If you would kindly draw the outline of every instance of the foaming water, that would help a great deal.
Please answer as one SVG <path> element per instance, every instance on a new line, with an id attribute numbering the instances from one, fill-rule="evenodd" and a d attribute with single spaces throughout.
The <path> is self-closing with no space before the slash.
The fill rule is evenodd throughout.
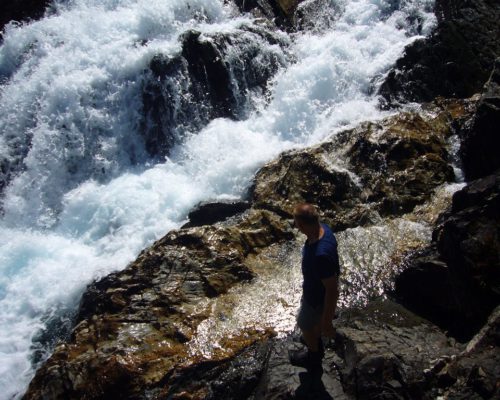
<path id="1" fill-rule="evenodd" d="M 180 226 L 185 220 L 188 210 L 200 200 L 240 197 L 261 165 L 284 150 L 316 143 L 337 130 L 354 125 L 362 120 L 382 118 L 373 92 L 405 46 L 417 37 L 428 34 L 435 18 L 430 14 L 432 3 L 423 0 L 403 1 L 399 9 L 391 8 L 392 1 L 360 0 L 339 2 L 335 8 L 343 10 L 328 30 L 293 35 L 288 50 L 296 61 L 281 68 L 272 80 L 267 95 L 252 99 L 253 108 L 245 120 L 216 119 L 199 131 L 188 133 L 164 161 L 153 160 L 147 152 L 140 134 L 144 70 L 155 55 L 175 56 L 182 48 L 178 37 L 191 28 L 203 33 L 232 32 L 242 25 L 256 23 L 248 16 L 236 17 L 217 0 L 172 0 L 168 2 L 147 0 L 76 0 L 56 5 L 56 14 L 30 24 L 7 26 L 0 52 L 0 162 L 9 175 L 9 184 L 4 190 L 0 256 L 0 398 L 20 397 L 33 375 L 38 360 L 39 330 L 48 329 L 47 320 L 68 319 L 68 310 L 74 309 L 85 286 L 94 279 L 124 267 L 144 248 L 169 230 Z"/>

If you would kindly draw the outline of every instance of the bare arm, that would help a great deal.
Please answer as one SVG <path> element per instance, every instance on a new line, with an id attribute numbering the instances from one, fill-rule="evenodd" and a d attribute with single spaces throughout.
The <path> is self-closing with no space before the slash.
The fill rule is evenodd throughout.
<path id="1" fill-rule="evenodd" d="M 330 337 L 334 336 L 335 332 L 332 325 L 332 321 L 334 317 L 339 293 L 338 286 L 338 278 L 335 274 L 334 276 L 321 280 L 325 288 L 325 295 L 323 313 L 321 324 L 321 330 L 324 335 Z"/>

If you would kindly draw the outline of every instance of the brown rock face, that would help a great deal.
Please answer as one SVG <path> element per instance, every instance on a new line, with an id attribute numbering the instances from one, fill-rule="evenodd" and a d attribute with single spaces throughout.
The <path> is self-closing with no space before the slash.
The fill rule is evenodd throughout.
<path id="1" fill-rule="evenodd" d="M 70 343 L 57 346 L 53 355 L 33 381 L 25 398 L 77 399 L 88 398 L 142 398 L 147 390 L 160 390 L 168 381 L 169 374 L 177 367 L 185 368 L 197 361 L 189 357 L 187 347 L 183 344 L 188 341 L 200 320 L 206 317 L 204 311 L 192 312 L 192 306 L 202 298 L 216 296 L 227 291 L 234 283 L 252 279 L 253 273 L 245 263 L 247 255 L 258 252 L 261 248 L 293 237 L 290 227 L 270 212 L 251 210 L 243 222 L 232 227 L 208 226 L 171 232 L 139 255 L 138 259 L 122 272 L 112 274 L 90 286 L 83 297 L 80 310 Z M 254 341 L 251 337 L 236 343 L 234 351 Z"/>
<path id="2" fill-rule="evenodd" d="M 376 123 L 366 123 L 355 129 L 339 133 L 330 140 L 314 148 L 284 153 L 275 161 L 267 165 L 258 172 L 252 194 L 256 206 L 272 210 L 289 218 L 296 202 L 314 202 L 324 211 L 324 218 L 337 230 L 370 223 L 381 215 L 400 215 L 410 211 L 417 205 L 427 200 L 433 188 L 443 183 L 454 179 L 446 148 L 446 140 L 451 134 L 450 123 L 459 119 L 469 113 L 466 103 L 447 103 L 437 109 L 436 116 L 430 117 L 415 113 L 403 113 Z"/>

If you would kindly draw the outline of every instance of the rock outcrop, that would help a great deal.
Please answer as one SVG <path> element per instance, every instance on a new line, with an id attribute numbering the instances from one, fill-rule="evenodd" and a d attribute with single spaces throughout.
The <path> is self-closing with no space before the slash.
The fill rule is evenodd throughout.
<path id="1" fill-rule="evenodd" d="M 199 322 L 207 317 L 207 310 L 193 311 L 193 307 L 202 299 L 220 295 L 236 283 L 251 280 L 254 274 L 246 260 L 247 256 L 275 243 L 293 238 L 291 227 L 269 212 L 252 210 L 244 221 L 233 227 L 207 226 L 171 232 L 139 255 L 138 259 L 123 271 L 112 274 L 89 286 L 82 299 L 76 326 L 68 343 L 56 347 L 54 353 L 32 382 L 25 398 L 75 399 L 88 398 L 148 398 L 148 392 L 158 392 L 175 384 L 176 375 L 201 361 L 189 356 L 186 344 L 194 333 Z M 248 332 L 238 340 L 233 338 L 232 345 L 212 361 L 230 356 L 264 335 Z"/>
<path id="2" fill-rule="evenodd" d="M 219 201 L 215 202 L 200 202 L 188 215 L 189 222 L 184 225 L 183 228 L 198 226 L 209 225 L 222 221 L 234 216 L 242 213 L 251 207 L 250 203 L 246 201 Z"/>
<path id="3" fill-rule="evenodd" d="M 437 96 L 466 98 L 478 92 L 487 80 L 495 60 L 500 51 L 500 26 L 498 22 L 500 18 L 500 3 L 495 0 L 438 0 L 435 5 L 438 25 L 434 33 L 427 39 L 418 40 L 406 48 L 404 56 L 398 60 L 381 87 L 380 92 L 389 103 L 411 101 L 420 102 L 431 101 Z"/>
<path id="4" fill-rule="evenodd" d="M 323 144 L 310 149 L 284 153 L 275 161 L 267 165 L 257 173 L 252 193 L 252 201 L 259 207 L 268 209 L 290 218 L 295 203 L 302 202 L 315 202 L 323 212 L 325 220 L 337 230 L 373 223 L 378 217 L 389 215 L 394 216 L 406 213 L 429 198 L 432 188 L 454 179 L 453 172 L 449 164 L 446 140 L 453 133 L 451 125 L 471 114 L 467 101 L 446 103 L 432 106 L 435 116 L 406 112 L 377 123 L 367 123 L 353 130 L 342 132 Z"/>
<path id="5" fill-rule="evenodd" d="M 410 266 L 396 278 L 395 294 L 399 301 L 411 310 L 433 321 L 461 340 L 469 340 L 485 323 L 492 310 L 500 303 L 500 238 L 499 234 L 500 220 L 500 173 L 472 182 L 454 195 L 452 209 L 441 217 L 441 222 L 434 233 L 435 247 L 411 261 Z"/>
<path id="6" fill-rule="evenodd" d="M 168 154 L 172 146 L 182 140 L 187 132 L 198 131 L 215 118 L 224 117 L 241 120 L 252 108 L 251 93 L 264 93 L 268 80 L 288 61 L 284 50 L 288 44 L 284 36 L 263 24 L 259 25 L 246 24 L 231 33 L 202 34 L 194 30 L 186 32 L 180 39 L 182 43 L 182 49 L 179 55 L 172 57 L 159 54 L 153 57 L 146 72 L 142 98 L 144 119 L 141 130 L 144 137 L 147 151 L 154 156 L 164 156 Z"/>
<path id="7" fill-rule="evenodd" d="M 465 176 L 468 180 L 480 178 L 492 173 L 500 168 L 500 157 L 498 157 L 498 150 L 500 147 L 500 136 L 499 132 L 500 120 L 500 58 L 497 58 L 495 67 L 486 85 L 478 104 L 476 113 L 469 123 L 462 130 L 462 134 L 463 138 L 460 152 L 463 164 Z"/>
<path id="8" fill-rule="evenodd" d="M 342 380 L 345 389 L 357 399 L 427 399 L 434 398 L 427 394 L 432 388 L 426 372 L 438 359 L 453 356 L 462 348 L 433 325 L 397 304 L 389 301 L 374 301 L 362 309 L 349 310 L 342 314 L 336 340 L 337 350 L 345 362 L 341 370 Z"/>

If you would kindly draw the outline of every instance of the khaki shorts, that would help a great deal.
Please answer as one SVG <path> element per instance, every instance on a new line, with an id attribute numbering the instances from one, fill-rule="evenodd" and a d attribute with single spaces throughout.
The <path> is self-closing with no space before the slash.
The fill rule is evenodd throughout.
<path id="1" fill-rule="evenodd" d="M 302 331 L 308 331 L 316 326 L 321 323 L 323 312 L 323 306 L 321 305 L 314 307 L 305 302 L 302 297 L 300 307 L 297 316 L 297 324 Z"/>

